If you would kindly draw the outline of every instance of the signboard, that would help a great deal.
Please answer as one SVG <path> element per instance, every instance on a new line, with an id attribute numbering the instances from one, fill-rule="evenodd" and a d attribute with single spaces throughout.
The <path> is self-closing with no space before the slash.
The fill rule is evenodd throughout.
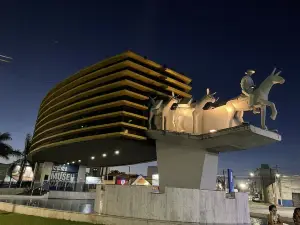
<path id="1" fill-rule="evenodd" d="M 74 190 L 78 175 L 79 166 L 77 165 L 69 165 L 63 164 L 65 165 L 54 164 L 52 168 L 52 171 L 50 176 L 49 187 L 50 190 Z"/>
<path id="2" fill-rule="evenodd" d="M 234 191 L 234 184 L 233 177 L 233 173 L 232 169 L 228 169 L 227 172 L 228 170 L 228 185 L 229 193 L 233 193 Z"/>
<path id="3" fill-rule="evenodd" d="M 101 177 L 97 177 L 87 176 L 86 179 L 86 184 L 101 184 Z"/>
<path id="4" fill-rule="evenodd" d="M 152 186 L 159 186 L 159 175 L 157 174 L 153 174 L 152 177 Z"/>

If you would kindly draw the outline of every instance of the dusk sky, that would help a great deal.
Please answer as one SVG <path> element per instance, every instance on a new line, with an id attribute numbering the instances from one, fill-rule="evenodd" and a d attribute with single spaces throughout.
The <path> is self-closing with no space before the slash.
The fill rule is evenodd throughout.
<path id="1" fill-rule="evenodd" d="M 211 88 L 223 101 L 241 94 L 240 81 L 247 69 L 256 69 L 253 79 L 257 85 L 273 70 L 274 66 L 282 69 L 282 75 L 286 80 L 286 84 L 273 86 L 268 100 L 275 102 L 279 113 L 276 121 L 272 121 L 268 110 L 267 126 L 272 129 L 277 128 L 284 138 L 281 143 L 240 152 L 221 154 L 219 168 L 232 168 L 236 174 L 245 174 L 266 162 L 272 166 L 278 165 L 281 173 L 292 174 L 300 174 L 299 160 L 300 156 L 299 133 L 300 119 L 299 115 L 300 79 L 300 4 L 295 1 L 262 1 L 236 1 L 178 1 L 174 0 L 104 1 L 20 1 L 12 0 L 0 2 L 0 54 L 14 58 L 11 63 L 0 63 L 0 93 L 1 97 L 0 120 L 0 132 L 10 132 L 14 140 L 10 143 L 14 148 L 22 149 L 25 135 L 33 130 L 40 102 L 49 90 L 56 84 L 84 67 L 127 50 L 131 50 L 154 61 L 167 66 L 192 78 L 192 93 L 195 99 L 202 98 L 207 87 Z M 252 113 L 246 113 L 246 120 L 258 125 L 260 115 L 248 116 Z M 132 171 L 145 173 L 146 164 L 132 167 Z"/>

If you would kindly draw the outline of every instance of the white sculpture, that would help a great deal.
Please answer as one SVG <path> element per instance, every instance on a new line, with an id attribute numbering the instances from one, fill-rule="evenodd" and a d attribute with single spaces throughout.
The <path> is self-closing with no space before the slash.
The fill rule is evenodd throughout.
<path id="1" fill-rule="evenodd" d="M 252 107 L 253 105 L 253 93 L 255 86 L 254 82 L 252 78 L 252 75 L 256 72 L 253 70 L 247 70 L 247 72 L 245 72 L 245 76 L 242 79 L 240 84 L 241 86 L 243 96 L 244 95 L 248 97 L 249 97 L 249 106 Z"/>
<path id="2" fill-rule="evenodd" d="M 215 92 L 211 94 L 210 93 L 209 87 L 208 89 L 207 87 L 206 94 L 200 101 L 196 103 L 195 108 L 195 109 L 193 112 L 193 133 L 203 133 L 203 125 L 202 127 L 203 119 L 203 107 L 208 103 L 214 103 L 220 98 L 217 98 L 217 99 L 213 96 L 217 93 Z"/>
<path id="3" fill-rule="evenodd" d="M 159 115 L 161 111 L 161 106 L 163 102 L 163 100 L 159 100 L 155 101 L 156 97 L 153 98 L 149 97 L 150 102 L 151 106 L 149 111 L 148 128 L 151 129 L 152 129 L 152 125 L 154 117 Z"/>
<path id="4" fill-rule="evenodd" d="M 193 120 L 193 111 L 196 109 L 191 104 L 193 100 L 193 98 L 191 98 L 187 104 L 178 104 L 177 108 L 174 111 L 172 115 L 173 119 L 173 125 L 175 129 L 175 131 L 180 132 L 192 132 Z"/>
<path id="5" fill-rule="evenodd" d="M 173 118 L 173 123 L 175 130 L 175 131 L 179 132 L 196 133 L 200 133 L 202 132 L 202 128 L 203 108 L 206 104 L 210 102 L 213 103 L 219 100 L 214 97 L 215 93 L 211 94 L 209 89 L 207 87 L 207 91 L 206 94 L 201 100 L 196 102 L 192 104 L 193 99 L 189 99 L 191 100 L 186 104 L 178 104 L 177 109 L 173 111 L 173 114 L 168 116 L 174 117 Z"/>
<path id="6" fill-rule="evenodd" d="M 271 115 L 271 119 L 275 120 L 277 115 L 276 105 L 272 102 L 268 101 L 268 96 L 271 89 L 274 84 L 283 84 L 285 81 L 283 77 L 279 76 L 281 70 L 276 73 L 276 67 L 271 74 L 262 82 L 258 88 L 253 91 L 253 106 L 249 105 L 249 96 L 241 95 L 234 99 L 230 100 L 226 103 L 226 107 L 228 114 L 228 126 L 232 128 L 232 123 L 234 118 L 236 118 L 240 124 L 244 122 L 243 117 L 244 111 L 253 111 L 255 114 L 259 108 L 260 109 L 261 115 L 261 126 L 263 129 L 267 129 L 265 122 L 266 118 L 266 106 L 270 107 L 272 112 Z"/>
<path id="7" fill-rule="evenodd" d="M 170 118 L 169 113 L 170 115 L 171 108 L 174 103 L 178 103 L 179 101 L 179 100 L 174 94 L 174 92 L 172 92 L 172 96 L 169 100 L 169 102 L 164 105 L 163 104 L 162 113 L 162 130 L 172 130 L 172 128 L 168 127 L 168 123 Z M 172 117 L 172 125 L 174 120 Z"/>

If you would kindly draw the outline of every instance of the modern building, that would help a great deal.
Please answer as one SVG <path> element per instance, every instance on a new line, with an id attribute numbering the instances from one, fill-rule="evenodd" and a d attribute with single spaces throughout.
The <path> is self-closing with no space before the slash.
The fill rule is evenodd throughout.
<path id="1" fill-rule="evenodd" d="M 41 103 L 35 127 L 30 155 L 33 161 L 42 162 L 48 161 L 63 164 L 71 163 L 84 165 L 105 167 L 138 163 L 156 160 L 155 144 L 153 140 L 148 140 L 145 134 L 147 128 L 149 97 L 157 97 L 161 99 L 169 99 L 174 94 L 182 98 L 191 98 L 190 89 L 191 79 L 181 74 L 136 54 L 128 51 L 122 54 L 109 58 L 83 69 L 56 85 L 46 96 Z"/>

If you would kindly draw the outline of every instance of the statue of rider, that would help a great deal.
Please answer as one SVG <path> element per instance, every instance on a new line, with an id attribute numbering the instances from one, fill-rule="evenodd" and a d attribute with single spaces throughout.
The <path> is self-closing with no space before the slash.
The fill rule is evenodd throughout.
<path id="1" fill-rule="evenodd" d="M 245 76 L 242 79 L 240 84 L 241 86 L 242 91 L 242 95 L 247 96 L 249 99 L 249 107 L 252 108 L 254 103 L 253 100 L 253 93 L 255 86 L 254 82 L 251 76 L 256 72 L 253 70 L 248 70 L 245 72 Z"/>

